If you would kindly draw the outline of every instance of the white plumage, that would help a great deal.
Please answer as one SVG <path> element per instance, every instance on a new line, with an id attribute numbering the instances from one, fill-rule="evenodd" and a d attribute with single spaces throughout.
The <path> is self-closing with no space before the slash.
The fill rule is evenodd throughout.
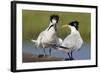
<path id="1" fill-rule="evenodd" d="M 58 38 L 55 30 L 54 27 L 51 27 L 49 31 L 48 29 L 50 26 L 48 28 L 40 33 L 37 39 L 38 40 L 32 40 L 36 45 L 37 47 L 48 48 L 48 45 L 50 48 L 50 44 L 54 44 L 53 43 L 57 44 L 61 44 L 62 40 L 59 38 Z M 51 24 L 50 23 L 50 25 L 51 25 Z"/>
<path id="2" fill-rule="evenodd" d="M 73 51 L 76 51 L 80 49 L 83 43 L 83 41 L 78 30 L 78 22 L 74 21 L 72 22 L 68 25 L 67 26 L 71 29 L 71 33 L 65 38 L 60 47 L 61 48 L 57 48 L 59 49 L 57 50 L 66 51 L 64 52 L 68 54 L 70 59 L 72 60 L 73 59 L 72 54 Z M 64 25 L 64 27 L 65 27 L 65 26 Z M 65 48 L 64 49 L 64 47 L 65 47 Z M 66 60 L 66 57 L 65 58 Z"/>
<path id="3" fill-rule="evenodd" d="M 49 44 L 56 44 L 60 45 L 62 42 L 62 40 L 61 39 L 57 37 L 57 32 L 58 28 L 56 27 L 58 27 L 58 23 L 59 17 L 55 15 L 53 15 L 52 17 L 51 15 L 51 20 L 48 28 L 41 32 L 38 37 L 37 40 L 32 40 L 36 47 L 39 48 L 39 47 L 44 49 L 44 57 L 45 55 L 45 48 L 50 48 L 49 52 L 51 56 L 51 51 L 52 45 Z"/>

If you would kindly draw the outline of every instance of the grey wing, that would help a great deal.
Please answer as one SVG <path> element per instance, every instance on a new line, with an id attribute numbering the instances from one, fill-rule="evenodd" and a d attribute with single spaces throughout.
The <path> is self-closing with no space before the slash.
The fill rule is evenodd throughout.
<path id="1" fill-rule="evenodd" d="M 64 40 L 62 44 L 62 46 L 70 48 L 73 48 L 75 44 L 76 38 L 75 40 L 75 36 L 71 35 L 67 36 Z"/>

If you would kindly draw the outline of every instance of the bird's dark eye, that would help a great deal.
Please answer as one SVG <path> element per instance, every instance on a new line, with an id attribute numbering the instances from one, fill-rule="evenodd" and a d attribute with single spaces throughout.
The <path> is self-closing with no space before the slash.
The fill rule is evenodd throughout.
<path id="1" fill-rule="evenodd" d="M 76 23 L 74 23 L 74 26 L 76 26 Z"/>

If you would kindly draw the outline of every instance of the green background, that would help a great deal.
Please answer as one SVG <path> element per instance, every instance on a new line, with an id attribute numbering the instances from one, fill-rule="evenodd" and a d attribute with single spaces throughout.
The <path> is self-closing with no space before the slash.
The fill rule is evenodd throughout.
<path id="1" fill-rule="evenodd" d="M 59 25 L 60 23 L 59 27 L 59 31 L 58 36 L 63 39 L 70 33 L 70 29 L 68 28 L 62 29 L 61 26 L 67 24 L 72 21 L 75 20 L 79 21 L 79 31 L 83 39 L 83 41 L 88 42 L 86 43 L 90 43 L 91 31 L 91 17 L 90 13 L 84 13 L 68 12 L 59 12 L 45 11 L 41 11 L 27 10 L 23 10 L 22 13 L 22 26 L 23 24 L 22 29 L 23 37 L 23 41 L 29 41 L 33 39 L 37 39 L 38 36 L 41 31 L 45 30 L 48 26 L 50 22 L 49 18 L 50 18 L 51 15 L 55 14 L 59 16 L 60 18 Z"/>

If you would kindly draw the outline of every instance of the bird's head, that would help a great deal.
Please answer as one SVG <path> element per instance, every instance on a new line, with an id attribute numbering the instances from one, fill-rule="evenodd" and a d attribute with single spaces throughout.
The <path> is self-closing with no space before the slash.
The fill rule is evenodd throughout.
<path id="1" fill-rule="evenodd" d="M 75 27 L 77 31 L 79 28 L 79 22 L 77 21 L 73 21 L 68 24 L 72 27 Z"/>
<path id="2" fill-rule="evenodd" d="M 63 25 L 62 27 L 64 28 L 65 27 L 70 27 L 70 28 L 78 30 L 79 28 L 79 22 L 77 21 L 73 21 L 71 22 L 67 25 Z"/>
<path id="3" fill-rule="evenodd" d="M 52 27 L 54 27 L 56 32 L 58 28 L 59 16 L 57 15 L 51 15 L 50 18 L 51 25 L 50 25 L 49 29 Z"/>
<path id="4" fill-rule="evenodd" d="M 59 16 L 57 15 L 51 15 L 50 18 L 50 22 L 53 24 L 57 24 L 59 20 Z"/>

